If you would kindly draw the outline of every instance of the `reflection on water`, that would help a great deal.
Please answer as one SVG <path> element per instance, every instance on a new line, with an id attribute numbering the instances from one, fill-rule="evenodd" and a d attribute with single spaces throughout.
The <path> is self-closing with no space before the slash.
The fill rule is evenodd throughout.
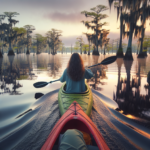
<path id="1" fill-rule="evenodd" d="M 107 79 L 106 72 L 107 66 L 102 65 L 98 65 L 100 66 L 97 66 L 90 68 L 92 71 L 94 75 L 94 78 L 90 79 L 87 80 L 87 81 L 89 84 L 93 89 L 101 91 L 102 89 L 101 85 L 103 85 L 106 83 L 101 81 L 103 80 L 101 79 Z M 92 60 L 93 64 L 98 64 L 99 63 L 98 60 L 99 57 L 95 56 L 92 56 L 93 62 Z"/>
<path id="2" fill-rule="evenodd" d="M 141 84 L 141 77 L 144 75 L 140 73 L 143 68 L 145 71 L 146 67 L 146 58 L 144 59 L 138 59 L 137 62 L 136 70 L 135 74 L 132 75 L 132 79 L 131 76 L 131 68 L 133 64 L 133 61 L 126 61 L 121 58 L 118 58 L 116 62 L 117 62 L 118 70 L 118 81 L 116 89 L 116 94 L 114 94 L 114 100 L 118 103 L 119 107 L 117 110 L 120 111 L 128 117 L 131 118 L 131 115 L 128 114 L 131 114 L 140 117 L 144 117 L 150 120 L 150 116 L 145 114 L 144 112 L 149 112 L 150 106 L 150 94 L 149 96 L 150 90 L 148 87 L 149 87 L 145 82 L 145 86 L 142 87 Z M 126 77 L 124 78 L 121 77 L 121 68 L 122 64 L 124 64 L 126 71 Z M 148 92 L 145 93 L 147 94 L 141 94 L 141 88 L 145 89 L 143 88 L 147 87 Z"/>
<path id="3" fill-rule="evenodd" d="M 4 147 L 8 146 L 7 142 L 10 142 L 9 147 L 14 147 L 16 144 L 18 149 L 28 142 L 36 142 L 33 137 L 36 136 L 38 140 L 40 136 L 43 135 L 43 137 L 35 147 L 40 148 L 46 138 L 54 125 L 59 118 L 57 98 L 58 90 L 63 83 L 58 82 L 50 84 L 44 88 L 36 89 L 33 87 L 33 83 L 40 81 L 50 81 L 59 78 L 67 66 L 71 54 L 60 54 L 54 55 L 42 53 L 38 55 L 29 54 L 31 55 L 21 54 L 9 57 L 5 54 L 0 61 L 0 105 L 0 133 L 0 141 Z M 101 65 L 91 68 L 94 75 L 92 79 L 87 80 L 88 83 L 93 90 L 94 102 L 91 118 L 98 127 L 111 149 L 116 149 L 123 148 L 123 145 L 127 143 L 127 147 L 135 149 L 134 144 L 139 146 L 141 143 L 137 145 L 138 138 L 144 137 L 146 144 L 147 142 L 147 138 L 150 133 L 145 128 L 150 126 L 150 90 L 146 78 L 147 74 L 150 70 L 150 55 L 144 59 L 136 59 L 136 55 L 134 55 L 134 61 L 126 61 L 121 58 L 119 58 L 113 63 L 107 66 Z M 82 54 L 85 66 L 90 66 L 99 63 L 104 59 L 112 55 L 105 55 L 95 56 Z M 135 133 L 133 131 L 132 139 L 129 135 L 131 134 L 123 132 L 124 125 L 141 134 L 134 138 Z M 120 138 L 120 142 L 113 140 L 116 138 Z M 31 149 L 31 143 L 25 148 Z M 40 93 L 38 98 L 35 97 L 36 93 Z M 107 112 L 108 121 L 105 115 L 106 111 Z M 47 122 L 50 122 L 51 126 L 47 125 Z M 113 131 L 113 137 L 109 132 Z M 21 143 L 17 145 L 21 139 L 23 139 Z M 28 136 L 20 137 L 21 134 Z M 130 122 L 131 119 L 135 122 Z M 112 123 L 114 127 L 112 130 Z M 131 130 L 125 129 L 129 132 Z M 130 144 L 135 141 L 133 145 Z M 30 135 L 27 135 L 28 131 Z M 53 121 L 50 119 L 53 118 Z M 134 123 L 138 123 L 138 125 Z"/>

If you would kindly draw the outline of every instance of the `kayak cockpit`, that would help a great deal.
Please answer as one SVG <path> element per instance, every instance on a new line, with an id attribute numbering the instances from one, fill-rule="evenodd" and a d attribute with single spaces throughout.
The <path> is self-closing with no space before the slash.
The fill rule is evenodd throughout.
<path id="1" fill-rule="evenodd" d="M 87 139 L 84 139 L 87 141 L 85 141 L 87 149 L 90 150 L 99 150 L 99 149 L 96 143 L 92 134 L 90 134 L 90 135 L 84 132 L 81 133 L 83 133 L 83 137 Z M 59 148 L 59 144 L 60 146 L 62 138 L 64 134 L 65 133 L 61 133 L 58 137 L 52 149 L 53 150 L 58 150 Z M 88 136 L 88 137 L 85 136 L 89 135 Z M 88 145 L 87 143 L 88 141 Z"/>
<path id="2" fill-rule="evenodd" d="M 65 83 L 62 88 L 62 92 L 68 94 L 84 94 L 88 93 L 89 89 L 88 91 L 88 86 L 89 85 L 85 84 L 85 89 L 87 89 L 83 92 L 79 93 L 67 93 L 66 90 L 66 83 Z"/>
<path id="3" fill-rule="evenodd" d="M 82 143 L 81 144 L 82 145 L 87 149 L 98 150 L 109 150 L 109 148 L 106 143 L 103 137 L 95 125 L 92 121 L 83 111 L 80 105 L 75 101 L 70 105 L 70 106 L 68 110 L 64 113 L 51 132 L 48 137 L 46 141 L 42 147 L 41 150 L 56 150 L 60 147 L 61 148 L 67 149 L 62 146 L 68 146 L 68 145 L 73 147 L 73 149 L 80 148 L 75 146 L 80 146 L 80 139 L 81 139 Z M 79 141 L 77 137 L 79 135 L 80 137 Z M 67 140 L 67 145 L 65 145 Z M 76 139 L 78 140 L 74 140 L 74 138 Z M 72 133 L 73 130 L 73 135 Z M 74 131 L 75 129 L 75 133 Z"/>
<path id="4" fill-rule="evenodd" d="M 77 117 L 76 119 L 69 120 L 62 129 L 54 145 L 53 150 L 57 150 L 58 149 L 61 142 L 61 139 L 64 133 L 69 129 L 76 129 L 80 131 L 81 132 L 82 132 L 84 140 L 88 149 L 89 150 L 99 150 L 99 149 L 94 138 L 94 137 L 87 126 L 80 120 L 79 121 Z"/>
<path id="5" fill-rule="evenodd" d="M 65 89 L 66 83 L 64 83 L 61 87 L 58 94 L 58 102 L 59 106 L 60 114 L 63 115 L 72 103 L 73 101 L 77 101 L 78 103 L 82 108 L 85 113 L 86 113 L 89 117 L 92 109 L 93 101 L 93 97 L 92 92 L 88 85 L 86 83 L 86 91 L 81 93 L 66 93 Z"/>

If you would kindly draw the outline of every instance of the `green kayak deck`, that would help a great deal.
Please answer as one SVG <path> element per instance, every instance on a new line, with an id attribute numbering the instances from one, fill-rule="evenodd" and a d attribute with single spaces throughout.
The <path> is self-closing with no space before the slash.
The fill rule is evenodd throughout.
<path id="1" fill-rule="evenodd" d="M 64 83 L 61 87 L 58 94 L 58 102 L 59 106 L 60 114 L 63 115 L 72 103 L 73 101 L 77 101 L 77 102 L 82 108 L 85 113 L 86 113 L 89 117 L 92 109 L 93 103 L 93 97 L 91 89 L 89 88 L 87 84 L 86 83 L 86 88 L 87 90 L 85 92 L 81 93 L 66 93 L 64 89 L 65 89 L 66 83 Z"/>

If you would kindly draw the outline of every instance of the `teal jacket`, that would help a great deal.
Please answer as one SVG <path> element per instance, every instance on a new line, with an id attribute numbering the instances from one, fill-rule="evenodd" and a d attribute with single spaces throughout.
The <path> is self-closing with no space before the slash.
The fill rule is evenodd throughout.
<path id="1" fill-rule="evenodd" d="M 89 79 L 94 76 L 91 70 L 89 69 L 85 69 L 85 73 L 82 79 L 78 81 L 73 81 L 69 76 L 67 72 L 67 69 L 65 69 L 62 76 L 61 76 L 60 80 L 61 82 L 65 82 L 66 80 L 66 92 L 69 93 L 80 93 L 86 91 L 85 84 L 85 79 Z"/>

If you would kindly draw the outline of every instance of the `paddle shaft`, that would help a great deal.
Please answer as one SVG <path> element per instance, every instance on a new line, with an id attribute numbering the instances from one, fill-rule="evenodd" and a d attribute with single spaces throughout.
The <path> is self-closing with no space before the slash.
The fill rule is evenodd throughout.
<path id="1" fill-rule="evenodd" d="M 100 63 L 90 66 L 88 68 L 96 66 L 102 64 L 103 65 L 107 65 L 114 62 L 117 58 L 116 56 L 112 56 L 110 57 L 109 57 L 105 59 Z M 48 82 L 40 82 L 34 83 L 34 87 L 36 88 L 40 88 L 45 86 L 49 84 L 50 83 L 55 82 L 61 80 L 59 79 L 56 80 Z"/>
<path id="2" fill-rule="evenodd" d="M 103 64 L 101 65 L 107 65 L 115 61 L 117 57 L 116 56 L 112 56 L 110 57 L 109 57 L 105 59 L 100 63 L 90 66 L 87 67 L 89 68 Z M 51 81 L 48 83 L 59 81 L 60 79 L 52 81 Z"/>

